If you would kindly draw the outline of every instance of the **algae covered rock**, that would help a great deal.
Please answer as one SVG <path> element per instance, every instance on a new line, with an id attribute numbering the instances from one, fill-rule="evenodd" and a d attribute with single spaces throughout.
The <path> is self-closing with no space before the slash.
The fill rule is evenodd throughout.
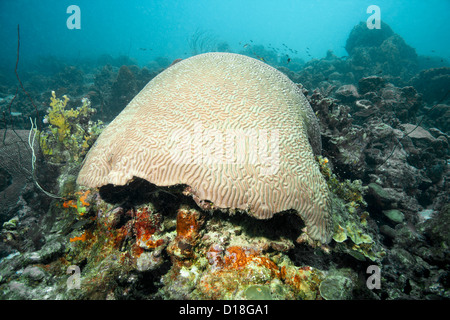
<path id="1" fill-rule="evenodd" d="M 335 94 L 338 99 L 342 102 L 346 102 L 349 103 L 353 102 L 360 97 L 360 96 L 357 89 L 354 85 L 344 85 L 340 87 L 339 87 Z"/>
<path id="2" fill-rule="evenodd" d="M 433 241 L 439 244 L 442 251 L 448 251 L 450 244 L 450 204 L 446 204 L 438 213 L 432 215 L 431 218 L 425 221 L 425 228 Z"/>
<path id="3" fill-rule="evenodd" d="M 404 215 L 401 211 L 396 209 L 391 209 L 393 210 L 389 210 L 383 211 L 383 214 L 392 221 L 396 223 L 402 223 L 404 220 Z"/>
<path id="4" fill-rule="evenodd" d="M 380 260 L 385 254 L 384 250 L 379 243 L 374 232 L 368 225 L 369 214 L 365 210 L 367 204 L 363 197 L 366 193 L 368 188 L 362 185 L 362 180 L 346 180 L 342 182 L 338 180 L 337 176 L 332 172 L 327 159 L 318 157 L 321 170 L 325 177 L 329 187 L 332 201 L 334 230 L 332 238 L 338 244 L 333 248 L 337 252 L 344 252 L 359 260 L 363 261 L 367 258 L 373 261 Z"/>
<path id="5" fill-rule="evenodd" d="M 260 285 L 250 285 L 245 291 L 245 297 L 249 300 L 272 300 L 271 290 L 268 286 Z"/>
<path id="6" fill-rule="evenodd" d="M 374 92 L 382 88 L 386 85 L 386 81 L 384 78 L 376 76 L 368 76 L 370 77 L 361 78 L 358 83 L 360 93 L 363 94 L 370 92 Z"/>
<path id="7" fill-rule="evenodd" d="M 347 300 L 353 298 L 352 291 L 355 289 L 357 281 L 357 275 L 350 269 L 338 269 L 340 270 L 331 271 L 325 278 L 321 283 L 319 287 L 320 294 L 324 299 L 329 300 Z"/>
<path id="8" fill-rule="evenodd" d="M 352 29 L 346 43 L 345 48 L 348 53 L 352 54 L 355 48 L 362 47 L 375 47 L 379 46 L 387 39 L 394 34 L 393 30 L 387 24 L 382 21 L 380 29 L 368 29 L 366 22 L 361 22 Z"/>
<path id="9" fill-rule="evenodd" d="M 442 67 L 440 68 L 435 68 L 423 70 L 413 78 L 411 79 L 411 83 L 418 91 L 422 93 L 425 101 L 429 103 L 434 103 L 441 100 L 445 97 L 447 92 L 450 85 L 450 67 Z M 447 99 L 442 102 L 448 101 L 448 95 Z"/>
<path id="10" fill-rule="evenodd" d="M 383 188 L 383 187 L 376 183 L 370 183 L 368 186 L 368 193 L 369 195 L 377 205 L 378 207 L 382 208 L 386 208 L 390 206 L 391 204 L 396 202 L 395 194 L 389 192 L 387 188 Z"/>
<path id="11" fill-rule="evenodd" d="M 385 23 L 381 21 L 381 29 L 368 29 L 365 22 L 361 22 L 353 28 L 347 40 L 345 48 L 349 54 L 349 63 L 353 69 L 353 73 L 359 76 L 367 76 L 381 73 L 395 83 L 406 84 L 415 74 L 418 70 L 418 58 L 414 48 L 408 45 L 401 36 L 397 34 Z"/>

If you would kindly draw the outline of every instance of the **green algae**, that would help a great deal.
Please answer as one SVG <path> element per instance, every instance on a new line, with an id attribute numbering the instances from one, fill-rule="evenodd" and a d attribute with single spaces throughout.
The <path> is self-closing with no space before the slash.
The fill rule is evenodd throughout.
<path id="1" fill-rule="evenodd" d="M 367 219 L 370 215 L 365 209 L 367 204 L 363 198 L 369 188 L 362 185 L 362 181 L 358 180 L 351 181 L 349 180 L 340 181 L 337 176 L 333 173 L 326 158 L 321 157 L 317 157 L 319 165 L 329 187 L 333 213 L 332 215 L 334 230 L 332 238 L 338 245 L 335 248 L 336 251 L 341 251 L 349 254 L 359 260 L 365 260 L 365 258 L 376 261 L 384 257 L 385 253 L 380 244 L 375 241 L 367 224 Z M 378 192 L 385 192 L 382 189 Z"/>
<path id="2" fill-rule="evenodd" d="M 245 291 L 245 297 L 249 300 L 272 300 L 272 297 L 270 288 L 266 286 L 262 285 L 250 285 Z"/>

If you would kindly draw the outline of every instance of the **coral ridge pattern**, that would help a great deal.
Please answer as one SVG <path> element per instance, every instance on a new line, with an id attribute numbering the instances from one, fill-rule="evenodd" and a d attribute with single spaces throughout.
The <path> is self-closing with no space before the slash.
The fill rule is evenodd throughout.
<path id="1" fill-rule="evenodd" d="M 320 152 L 321 146 L 318 122 L 308 102 L 298 87 L 282 73 L 261 61 L 241 55 L 228 53 L 206 53 L 181 61 L 167 69 L 152 80 L 106 128 L 90 151 L 78 176 L 77 183 L 90 187 L 100 187 L 108 184 L 125 185 L 135 177 L 142 178 L 158 186 L 187 185 L 197 202 L 208 201 L 213 207 L 246 210 L 256 218 L 267 219 L 279 212 L 295 208 L 306 224 L 306 232 L 312 239 L 327 243 L 331 238 L 330 204 L 327 186 L 314 157 L 314 152 Z"/>

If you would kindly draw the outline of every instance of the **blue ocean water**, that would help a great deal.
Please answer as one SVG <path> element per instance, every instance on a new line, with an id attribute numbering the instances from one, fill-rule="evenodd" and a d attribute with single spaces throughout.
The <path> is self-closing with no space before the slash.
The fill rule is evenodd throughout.
<path id="1" fill-rule="evenodd" d="M 107 0 L 45 0 L 41 1 L 23 0 L 1 0 L 0 5 L 0 39 L 2 46 L 0 57 L 2 68 L 14 68 L 17 46 L 17 25 L 20 25 L 21 45 L 21 63 L 45 56 L 70 59 L 95 58 L 104 53 L 114 56 L 125 55 L 135 59 L 142 66 L 159 56 L 170 59 L 185 58 L 193 54 L 188 42 L 200 32 L 220 43 L 226 43 L 231 51 L 239 52 L 246 43 L 259 44 L 276 48 L 290 47 L 292 56 L 306 60 L 324 57 L 327 50 L 331 50 L 338 56 L 346 56 L 345 42 L 354 25 L 369 18 L 367 8 L 371 5 L 377 5 L 381 11 L 381 20 L 385 22 L 421 55 L 438 56 L 450 60 L 450 49 L 448 15 L 450 11 L 450 0 L 379 1 L 331 0 L 195 0 Z M 80 29 L 68 29 L 67 22 L 73 11 L 66 11 L 71 4 L 80 8 L 79 17 Z"/>

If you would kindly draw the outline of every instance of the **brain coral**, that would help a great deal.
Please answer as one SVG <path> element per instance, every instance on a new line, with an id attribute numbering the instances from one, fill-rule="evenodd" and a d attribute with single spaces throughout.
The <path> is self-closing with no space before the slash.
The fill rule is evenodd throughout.
<path id="1" fill-rule="evenodd" d="M 105 129 L 87 156 L 78 177 L 77 183 L 90 187 L 100 187 L 108 184 L 125 185 L 137 176 L 159 186 L 183 184 L 190 187 L 191 193 L 198 203 L 203 200 L 211 201 L 215 207 L 247 210 L 253 217 L 267 219 L 279 212 L 294 208 L 299 213 L 306 225 L 306 233 L 312 238 L 325 243 L 330 240 L 330 204 L 327 186 L 315 161 L 313 151 L 320 152 L 321 146 L 318 122 L 308 102 L 297 86 L 279 71 L 258 60 L 237 54 L 225 53 L 206 53 L 189 58 L 171 66 L 152 80 Z"/>

